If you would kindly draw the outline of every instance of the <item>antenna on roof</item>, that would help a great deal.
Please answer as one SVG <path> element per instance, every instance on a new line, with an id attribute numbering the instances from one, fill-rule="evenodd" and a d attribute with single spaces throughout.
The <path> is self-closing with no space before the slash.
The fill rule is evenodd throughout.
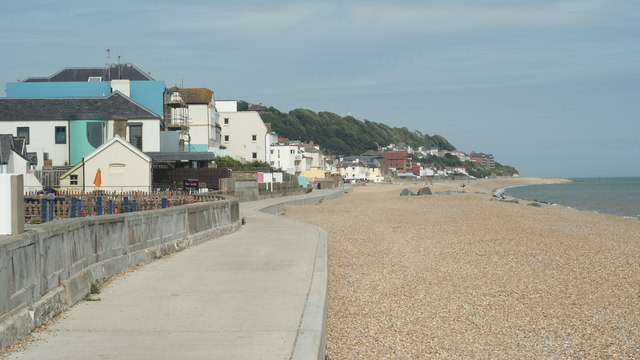
<path id="1" fill-rule="evenodd" d="M 106 64 L 108 76 L 108 81 L 111 81 L 110 68 L 111 67 L 110 62 L 111 61 L 110 54 L 111 50 L 112 49 L 108 48 L 106 50 Z"/>
<path id="2" fill-rule="evenodd" d="M 120 63 L 121 57 L 122 56 L 118 55 L 118 59 L 117 63 L 118 67 L 118 79 L 122 79 Z"/>

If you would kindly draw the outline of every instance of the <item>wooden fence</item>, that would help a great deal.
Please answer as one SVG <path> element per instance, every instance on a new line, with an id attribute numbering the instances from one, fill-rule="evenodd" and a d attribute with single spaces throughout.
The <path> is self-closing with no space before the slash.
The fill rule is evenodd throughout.
<path id="1" fill-rule="evenodd" d="M 193 195 L 178 191 L 161 192 L 152 194 L 132 191 L 128 192 L 118 192 L 96 191 L 88 193 L 65 191 L 55 195 L 25 196 L 25 221 L 29 223 L 45 222 L 57 219 L 84 216 L 114 214 L 128 212 L 151 210 L 205 201 L 214 201 L 222 199 L 219 195 L 212 193 L 197 194 Z"/>

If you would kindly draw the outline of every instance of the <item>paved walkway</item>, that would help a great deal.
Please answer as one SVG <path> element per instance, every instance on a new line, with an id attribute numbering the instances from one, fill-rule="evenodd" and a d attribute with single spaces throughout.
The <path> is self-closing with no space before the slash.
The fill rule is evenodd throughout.
<path id="1" fill-rule="evenodd" d="M 85 301 L 74 307 L 46 329 L 35 334 L 36 340 L 24 351 L 10 354 L 7 359 L 298 359 L 316 359 L 324 355 L 324 325 L 326 310 L 326 234 L 320 229 L 285 218 L 261 213 L 256 210 L 285 201 L 310 202 L 310 198 L 335 196 L 343 191 L 321 190 L 305 195 L 241 203 L 241 214 L 247 222 L 238 232 L 209 241 L 149 264 L 114 281 L 98 295 L 101 301 Z"/>

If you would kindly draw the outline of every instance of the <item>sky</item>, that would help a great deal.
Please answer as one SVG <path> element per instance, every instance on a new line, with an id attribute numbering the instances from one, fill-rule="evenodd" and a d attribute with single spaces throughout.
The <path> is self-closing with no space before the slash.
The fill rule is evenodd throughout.
<path id="1" fill-rule="evenodd" d="M 462 0 L 380 1 L 376 0 L 272 1 L 214 1 L 114 0 L 106 2 L 66 0 L 56 1 L 8 1 L 0 14 L 0 96 L 5 96 L 5 83 L 36 76 L 49 76 L 66 67 L 102 67 L 108 62 L 106 49 L 111 49 L 110 61 L 131 62 L 168 86 L 205 87 L 214 91 L 216 99 L 236 99 L 275 107 L 282 111 L 303 108 L 340 114 L 446 137 L 459 151 L 492 153 L 499 163 L 516 167 L 523 176 L 557 177 L 640 176 L 640 0 Z"/>

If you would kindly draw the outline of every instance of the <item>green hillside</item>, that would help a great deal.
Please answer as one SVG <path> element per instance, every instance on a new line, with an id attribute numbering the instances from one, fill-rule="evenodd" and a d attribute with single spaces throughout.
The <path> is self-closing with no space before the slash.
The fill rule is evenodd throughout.
<path id="1" fill-rule="evenodd" d="M 318 144 L 329 154 L 358 155 L 369 150 L 377 150 L 377 145 L 384 146 L 391 144 L 405 144 L 415 148 L 421 146 L 446 150 L 452 150 L 456 149 L 445 138 L 439 135 L 432 136 L 405 128 L 395 128 L 379 123 L 366 120 L 362 121 L 350 116 L 343 117 L 330 112 L 321 112 L 317 113 L 306 109 L 296 109 L 286 113 L 281 112 L 273 107 L 269 107 L 267 112 L 261 115 L 263 122 L 272 124 L 272 129 L 281 137 L 308 142 L 312 141 Z M 238 109 L 242 109 L 246 103 L 241 102 Z"/>
<path id="2" fill-rule="evenodd" d="M 266 112 L 261 114 L 262 120 L 266 123 L 272 123 L 272 129 L 281 137 L 319 144 L 325 153 L 329 154 L 352 155 L 359 155 L 369 150 L 377 150 L 378 146 L 385 146 L 391 144 L 403 144 L 416 148 L 421 146 L 443 150 L 455 150 L 455 147 L 440 135 L 429 135 L 403 128 L 394 128 L 384 124 L 366 120 L 362 121 L 350 116 L 343 117 L 331 112 L 322 112 L 316 113 L 307 109 L 297 109 L 284 113 L 273 107 L 269 107 Z M 496 162 L 496 168 L 488 171 L 478 164 L 470 161 L 461 162 L 458 158 L 447 153 L 445 157 L 437 157 L 433 156 L 421 157 L 413 155 L 415 162 L 429 163 L 438 166 L 464 166 L 471 175 L 478 177 L 484 177 L 492 174 L 505 175 L 511 175 L 517 173 L 516 169 L 510 166 L 504 166 Z M 238 101 L 238 110 L 243 111 L 248 109 L 248 102 Z"/>

